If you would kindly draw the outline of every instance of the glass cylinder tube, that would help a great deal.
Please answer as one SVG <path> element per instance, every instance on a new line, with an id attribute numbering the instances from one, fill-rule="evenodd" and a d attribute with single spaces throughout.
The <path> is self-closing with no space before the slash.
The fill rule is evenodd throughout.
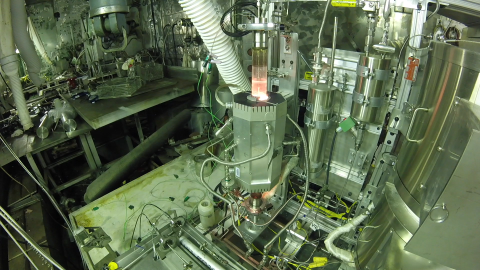
<path id="1" fill-rule="evenodd" d="M 252 65 L 252 95 L 260 100 L 268 100 L 267 87 L 267 79 L 268 57 L 268 50 L 265 46 L 260 48 L 253 48 L 252 51 L 253 64 Z"/>

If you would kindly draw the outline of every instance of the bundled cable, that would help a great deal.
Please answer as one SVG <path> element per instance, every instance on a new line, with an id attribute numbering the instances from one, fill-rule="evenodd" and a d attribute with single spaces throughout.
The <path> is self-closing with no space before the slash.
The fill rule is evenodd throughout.
<path id="1" fill-rule="evenodd" d="M 238 29 L 237 25 L 233 21 L 233 16 L 242 16 L 244 15 L 256 17 L 257 8 L 255 2 L 240 2 L 233 5 L 224 13 L 220 21 L 220 26 L 223 32 L 227 35 L 231 37 L 241 37 L 247 35 L 252 31 L 242 31 Z"/>

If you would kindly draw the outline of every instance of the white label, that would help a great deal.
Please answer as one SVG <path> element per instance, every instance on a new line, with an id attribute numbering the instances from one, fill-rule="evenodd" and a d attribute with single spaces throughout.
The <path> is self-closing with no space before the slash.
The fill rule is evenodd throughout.
<path id="1" fill-rule="evenodd" d="M 238 179 L 240 176 L 240 168 L 239 167 L 235 167 L 235 175 Z"/>
<path id="2" fill-rule="evenodd" d="M 318 230 L 319 228 L 319 226 L 314 222 L 312 222 L 310 226 L 310 228 L 314 231 Z"/>

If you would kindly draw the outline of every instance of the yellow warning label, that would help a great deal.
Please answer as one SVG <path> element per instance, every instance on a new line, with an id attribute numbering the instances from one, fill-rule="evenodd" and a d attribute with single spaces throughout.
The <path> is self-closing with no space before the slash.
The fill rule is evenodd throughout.
<path id="1" fill-rule="evenodd" d="M 305 72 L 304 79 L 307 80 L 312 80 L 312 78 L 313 72 Z"/>
<path id="2" fill-rule="evenodd" d="M 332 0 L 332 6 L 339 7 L 356 7 L 357 3 L 357 1 L 355 0 Z"/>

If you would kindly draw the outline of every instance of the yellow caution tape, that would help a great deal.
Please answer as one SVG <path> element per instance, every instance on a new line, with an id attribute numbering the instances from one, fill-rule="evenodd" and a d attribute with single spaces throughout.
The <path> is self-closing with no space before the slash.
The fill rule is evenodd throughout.
<path id="1" fill-rule="evenodd" d="M 357 1 L 355 0 L 332 0 L 331 5 L 337 7 L 356 7 L 357 5 Z"/>

